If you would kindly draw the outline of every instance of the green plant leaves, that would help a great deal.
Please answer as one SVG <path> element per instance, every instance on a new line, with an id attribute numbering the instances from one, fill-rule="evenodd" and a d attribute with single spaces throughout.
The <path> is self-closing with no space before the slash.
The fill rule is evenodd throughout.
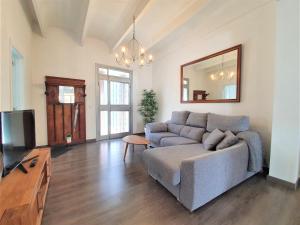
<path id="1" fill-rule="evenodd" d="M 143 90 L 143 97 L 140 104 L 139 103 L 139 107 L 138 111 L 139 111 L 143 118 L 144 124 L 154 122 L 156 113 L 157 113 L 158 109 L 158 103 L 156 97 L 156 93 L 152 90 L 145 90 L 147 89 Z"/>

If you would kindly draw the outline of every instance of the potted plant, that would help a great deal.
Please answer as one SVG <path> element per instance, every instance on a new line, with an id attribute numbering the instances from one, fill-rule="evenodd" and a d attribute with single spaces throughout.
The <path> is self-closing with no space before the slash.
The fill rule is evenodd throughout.
<path id="1" fill-rule="evenodd" d="M 69 132 L 66 136 L 66 140 L 67 144 L 70 144 L 72 141 L 72 136 Z"/>
<path id="2" fill-rule="evenodd" d="M 157 113 L 158 109 L 158 103 L 156 97 L 156 93 L 152 90 L 145 90 L 147 89 L 143 90 L 143 97 L 140 104 L 139 103 L 139 108 L 138 110 L 143 118 L 144 125 L 146 125 L 148 123 L 154 122 L 156 113 Z"/>

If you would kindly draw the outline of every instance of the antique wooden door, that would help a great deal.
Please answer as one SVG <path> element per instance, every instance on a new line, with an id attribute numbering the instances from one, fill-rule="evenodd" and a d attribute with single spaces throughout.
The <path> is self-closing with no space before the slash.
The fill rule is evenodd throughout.
<path id="1" fill-rule="evenodd" d="M 86 129 L 85 106 L 85 81 L 83 80 L 65 78 L 55 77 L 46 76 L 45 87 L 46 85 L 46 93 L 45 91 L 46 99 L 48 141 L 48 145 L 59 145 L 66 144 L 67 136 L 71 136 L 71 143 L 74 144 L 78 143 L 82 143 L 86 141 Z"/>

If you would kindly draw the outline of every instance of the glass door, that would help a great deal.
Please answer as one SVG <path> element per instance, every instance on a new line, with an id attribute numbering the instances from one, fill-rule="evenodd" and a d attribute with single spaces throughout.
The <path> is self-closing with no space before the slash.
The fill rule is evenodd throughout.
<path id="1" fill-rule="evenodd" d="M 128 135 L 131 131 L 131 120 L 132 113 L 131 100 L 131 72 L 103 66 L 97 66 L 98 90 L 97 103 L 99 107 L 98 113 L 97 128 L 97 139 L 100 140 L 114 138 L 119 138 Z"/>

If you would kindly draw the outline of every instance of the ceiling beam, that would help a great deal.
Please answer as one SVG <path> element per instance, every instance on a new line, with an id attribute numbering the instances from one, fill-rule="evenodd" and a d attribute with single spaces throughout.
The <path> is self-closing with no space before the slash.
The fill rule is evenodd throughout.
<path id="1" fill-rule="evenodd" d="M 133 28 L 133 24 L 131 24 L 125 32 L 115 44 L 114 43 L 113 50 L 115 50 L 119 47 L 121 43 L 125 41 L 128 36 L 132 33 Z M 153 6 L 154 5 L 156 1 L 154 0 L 150 0 L 146 5 L 139 15 L 137 15 L 135 19 L 135 23 L 137 24 L 140 19 L 149 11 L 150 11 Z"/>
<path id="2" fill-rule="evenodd" d="M 36 29 L 39 34 L 44 37 L 46 32 L 45 21 L 43 21 L 43 18 L 41 14 L 42 14 L 40 6 L 38 0 L 29 0 L 29 8 L 31 9 L 32 17 L 33 15 L 34 25 L 34 29 Z"/>
<path id="3" fill-rule="evenodd" d="M 136 24 L 141 34 L 138 36 L 144 36 L 145 41 L 142 39 L 143 44 L 145 49 L 150 49 L 156 44 L 178 28 L 184 24 L 194 15 L 198 12 L 205 7 L 205 5 L 211 0 L 191 0 L 187 1 L 184 7 L 180 10 L 173 11 L 168 19 L 164 18 L 164 16 L 157 13 L 159 8 L 161 7 L 161 2 L 158 0 L 150 0 L 146 6 L 137 18 L 136 20 Z M 117 49 L 122 43 L 129 39 L 133 28 L 132 24 L 116 43 L 113 48 L 113 50 Z M 158 25 L 153 25 L 153 20 L 155 20 Z M 169 0 L 169 4 L 173 4 L 173 2 Z M 152 24 L 147 24 L 151 22 Z M 155 19 L 148 19 L 153 18 Z"/>
<path id="4" fill-rule="evenodd" d="M 89 20 L 90 17 L 88 16 L 91 14 L 89 14 L 91 7 L 92 4 L 90 3 L 94 0 L 87 0 L 83 8 L 83 15 L 79 23 L 79 33 L 78 31 L 79 37 L 79 42 L 82 46 L 84 44 L 84 40 L 86 36 Z"/>

